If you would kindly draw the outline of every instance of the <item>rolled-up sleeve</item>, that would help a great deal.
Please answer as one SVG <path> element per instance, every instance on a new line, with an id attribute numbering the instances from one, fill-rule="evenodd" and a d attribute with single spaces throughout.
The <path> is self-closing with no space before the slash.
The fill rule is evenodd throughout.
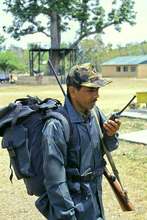
<path id="1" fill-rule="evenodd" d="M 66 145 L 65 137 L 62 125 L 59 120 L 54 119 L 50 119 L 46 124 L 43 130 L 43 141 L 42 145 L 43 149 L 43 163 L 44 177 L 45 177 L 44 181 L 50 203 L 53 209 L 56 219 L 76 220 L 74 208 L 74 204 L 70 195 L 66 181 L 65 162 L 66 164 L 67 143 Z"/>

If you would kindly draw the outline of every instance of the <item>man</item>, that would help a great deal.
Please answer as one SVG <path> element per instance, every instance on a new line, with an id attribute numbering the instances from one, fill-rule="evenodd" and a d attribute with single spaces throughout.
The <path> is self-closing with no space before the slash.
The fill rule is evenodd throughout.
<path id="1" fill-rule="evenodd" d="M 93 109 L 95 109 L 103 134 L 103 139 L 105 144 L 109 151 L 115 150 L 118 146 L 117 134 L 116 133 L 120 125 L 119 119 L 114 121 L 110 120 L 106 121 L 103 114 L 94 106 L 99 96 L 99 88 L 108 84 L 110 82 L 100 78 L 94 68 L 91 64 L 83 64 L 81 65 L 77 65 L 73 67 L 67 77 L 67 97 L 65 97 L 65 101 L 64 108 L 71 128 L 69 141 L 66 140 L 66 132 L 60 121 L 54 118 L 50 119 L 47 123 L 43 131 L 44 170 L 45 180 L 44 182 L 47 190 L 47 197 L 49 202 L 48 207 L 47 218 L 50 220 L 105 220 L 102 201 L 102 176 L 106 162 L 103 158 L 104 153 L 101 145 L 100 134 L 100 130 L 93 112 Z"/>

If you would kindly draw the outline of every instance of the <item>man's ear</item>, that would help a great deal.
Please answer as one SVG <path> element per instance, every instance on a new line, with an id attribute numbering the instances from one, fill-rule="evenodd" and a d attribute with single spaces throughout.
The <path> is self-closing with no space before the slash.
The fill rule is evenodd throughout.
<path id="1" fill-rule="evenodd" d="M 69 89 L 69 91 L 71 98 L 74 98 L 76 93 L 76 88 L 72 86 L 70 86 Z"/>

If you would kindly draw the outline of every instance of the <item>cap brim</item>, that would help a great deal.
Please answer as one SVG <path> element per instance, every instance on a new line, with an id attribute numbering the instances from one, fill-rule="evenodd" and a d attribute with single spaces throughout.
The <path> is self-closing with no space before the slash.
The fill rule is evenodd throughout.
<path id="1" fill-rule="evenodd" d="M 89 87 L 94 88 L 104 87 L 105 86 L 112 82 L 113 81 L 108 80 L 100 79 L 98 80 L 97 80 L 94 82 L 86 82 L 81 84 L 81 86 Z"/>

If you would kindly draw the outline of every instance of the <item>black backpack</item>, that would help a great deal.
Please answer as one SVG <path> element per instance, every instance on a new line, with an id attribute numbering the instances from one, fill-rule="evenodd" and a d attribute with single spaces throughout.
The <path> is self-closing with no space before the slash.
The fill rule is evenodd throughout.
<path id="1" fill-rule="evenodd" d="M 13 174 L 13 169 L 17 179 L 23 179 L 26 186 L 27 192 L 30 195 L 34 195 L 38 196 L 42 195 L 45 191 L 45 187 L 43 182 L 44 178 L 43 171 L 43 155 L 41 143 L 42 141 L 42 130 L 46 121 L 50 118 L 53 117 L 61 121 L 64 127 L 66 135 L 67 141 L 69 141 L 70 135 L 70 126 L 66 112 L 59 101 L 55 99 L 48 98 L 42 101 L 37 97 L 32 97 L 28 96 L 28 97 L 20 99 L 15 100 L 15 102 L 10 104 L 6 107 L 0 109 L 0 135 L 2 138 L 2 148 L 6 148 L 8 151 L 10 159 L 10 166 L 11 172 L 10 179 L 12 182 Z"/>

